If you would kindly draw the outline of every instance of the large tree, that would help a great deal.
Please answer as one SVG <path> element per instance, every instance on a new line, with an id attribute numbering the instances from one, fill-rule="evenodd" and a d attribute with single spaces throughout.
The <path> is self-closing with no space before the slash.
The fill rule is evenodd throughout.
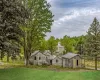
<path id="1" fill-rule="evenodd" d="M 90 28 L 89 29 L 87 33 L 86 42 L 86 47 L 85 45 L 86 49 L 87 53 L 88 51 L 88 55 L 92 56 L 91 55 L 95 57 L 95 68 L 97 71 L 97 56 L 100 55 L 100 26 L 99 22 L 95 17 L 93 22 L 94 23 L 92 23 Z"/>
<path id="2" fill-rule="evenodd" d="M 51 27 L 53 20 L 53 15 L 50 9 L 51 6 L 50 5 L 46 0 L 26 0 L 25 3 L 27 6 L 26 6 L 29 10 L 30 14 L 30 18 L 27 22 L 26 29 L 24 29 L 25 34 L 24 39 L 24 55 L 26 60 L 26 64 L 27 66 L 29 62 L 29 58 L 32 52 L 35 50 L 39 49 L 39 44 L 40 46 L 41 40 L 47 35 L 45 35 L 46 33 L 51 31 Z"/>
<path id="3" fill-rule="evenodd" d="M 0 3 L 0 46 L 1 56 L 2 54 L 2 53 L 6 52 L 7 54 L 7 58 L 9 62 L 9 57 L 11 54 L 12 52 L 12 54 L 17 51 L 19 51 L 19 47 L 18 47 L 20 43 L 20 37 L 23 36 L 23 33 L 19 26 L 19 25 L 24 23 L 24 19 L 27 18 L 28 18 L 27 10 L 25 8 L 22 4 L 22 2 L 18 0 L 1 0 Z"/>

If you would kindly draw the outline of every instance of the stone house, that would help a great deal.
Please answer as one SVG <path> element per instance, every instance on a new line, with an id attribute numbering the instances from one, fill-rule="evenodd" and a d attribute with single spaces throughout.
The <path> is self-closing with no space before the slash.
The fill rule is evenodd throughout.
<path id="1" fill-rule="evenodd" d="M 81 68 L 82 66 L 82 62 L 81 64 L 82 60 L 82 57 L 81 59 L 80 55 L 72 53 L 68 53 L 62 56 L 62 65 L 63 67 L 76 68 Z"/>

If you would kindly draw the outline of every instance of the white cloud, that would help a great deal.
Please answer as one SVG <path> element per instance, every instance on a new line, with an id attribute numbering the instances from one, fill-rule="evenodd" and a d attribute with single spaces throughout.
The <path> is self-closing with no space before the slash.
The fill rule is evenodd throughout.
<path id="1" fill-rule="evenodd" d="M 80 16 L 87 16 L 94 15 L 98 13 L 100 13 L 100 10 L 99 9 L 91 8 L 87 8 L 83 9 L 79 9 L 81 10 L 77 9 L 71 9 L 71 11 L 66 12 L 64 16 L 60 18 L 58 18 L 60 19 L 55 22 L 63 22 L 67 20 L 72 20 L 70 19 L 76 18 Z"/>
<path id="2" fill-rule="evenodd" d="M 87 7 L 79 7 L 81 8 L 77 7 L 71 7 L 70 9 L 68 5 L 68 9 L 66 5 L 66 7 L 59 6 L 59 7 L 55 5 L 58 3 L 55 3 L 55 0 L 47 0 L 51 3 L 52 7 L 51 9 L 54 15 L 55 15 L 54 20 L 55 20 L 52 26 L 51 33 L 49 33 L 47 34 L 47 38 L 49 38 L 51 36 L 55 36 L 56 38 L 60 38 L 64 36 L 64 35 L 73 36 L 78 36 L 86 34 L 86 32 L 88 29 L 94 18 L 95 17 L 100 20 L 100 7 L 97 6 L 99 5 L 95 6 L 97 5 L 93 6 L 95 5 L 90 6 L 90 5 Z"/>

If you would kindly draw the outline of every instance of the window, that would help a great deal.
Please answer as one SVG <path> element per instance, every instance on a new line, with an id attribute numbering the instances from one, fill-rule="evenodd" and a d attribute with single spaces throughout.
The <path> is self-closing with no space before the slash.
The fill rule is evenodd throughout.
<path id="1" fill-rule="evenodd" d="M 56 63 L 58 63 L 58 60 L 56 60 Z"/>
<path id="2" fill-rule="evenodd" d="M 39 60 L 41 60 L 41 57 L 39 57 Z"/>
<path id="3" fill-rule="evenodd" d="M 36 56 L 35 55 L 34 60 L 36 60 Z"/>

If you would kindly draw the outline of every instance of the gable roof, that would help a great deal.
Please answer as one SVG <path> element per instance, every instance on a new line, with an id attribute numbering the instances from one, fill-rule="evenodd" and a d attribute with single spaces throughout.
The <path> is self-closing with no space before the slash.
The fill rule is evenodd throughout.
<path id="1" fill-rule="evenodd" d="M 52 55 L 48 58 L 51 60 L 52 60 L 57 56 L 53 55 Z"/>
<path id="2" fill-rule="evenodd" d="M 57 56 L 53 59 L 58 59 L 56 58 L 62 59 L 62 57 L 61 56 Z"/>
<path id="3" fill-rule="evenodd" d="M 69 59 L 74 57 L 78 55 L 79 54 L 70 53 L 68 53 L 62 56 L 64 58 L 68 58 Z"/>
<path id="4" fill-rule="evenodd" d="M 45 50 L 43 53 L 44 55 L 49 56 L 51 55 L 51 52 L 49 50 Z"/>
<path id="5" fill-rule="evenodd" d="M 49 51 L 46 50 L 44 53 L 42 53 L 38 50 L 36 51 L 35 51 L 30 55 L 33 56 L 39 53 L 44 54 L 42 55 L 49 56 L 50 55 L 51 56 L 49 52 Z"/>
<path id="6" fill-rule="evenodd" d="M 39 53 L 39 50 L 35 51 L 35 52 L 30 55 L 33 56 Z"/>

